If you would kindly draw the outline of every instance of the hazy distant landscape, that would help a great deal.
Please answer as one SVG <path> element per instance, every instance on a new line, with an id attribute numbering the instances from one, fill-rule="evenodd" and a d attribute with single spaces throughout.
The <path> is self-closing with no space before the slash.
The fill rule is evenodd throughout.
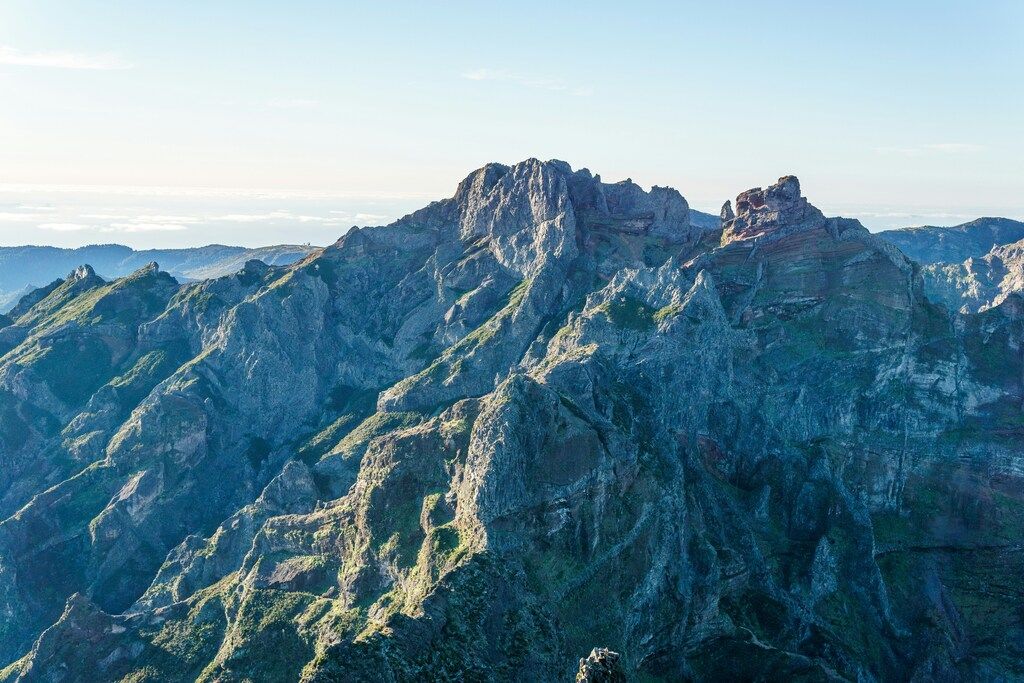
<path id="1" fill-rule="evenodd" d="M 21 297 L 34 289 L 44 286 L 82 265 L 90 265 L 105 278 L 112 279 L 127 275 L 151 262 L 158 262 L 162 268 L 183 282 L 218 277 L 239 271 L 248 260 L 259 260 L 269 265 L 286 265 L 307 256 L 314 248 L 306 246 L 288 245 L 250 249 L 217 245 L 211 245 L 187 249 L 156 249 L 137 251 L 121 245 L 96 245 L 71 249 L 32 246 L 26 247 L 0 247 L 0 312 L 7 312 Z"/>

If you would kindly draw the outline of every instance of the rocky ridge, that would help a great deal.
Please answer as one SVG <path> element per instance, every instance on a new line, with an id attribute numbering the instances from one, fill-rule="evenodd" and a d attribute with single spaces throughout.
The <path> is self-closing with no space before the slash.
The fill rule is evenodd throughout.
<path id="1" fill-rule="evenodd" d="M 960 225 L 949 227 L 923 226 L 883 231 L 878 235 L 883 239 L 897 246 L 910 258 L 922 264 L 943 263 L 960 263 L 967 259 L 982 257 L 995 247 L 1012 243 L 1024 239 L 1024 222 L 1004 218 L 984 217 Z"/>
<path id="2" fill-rule="evenodd" d="M 970 257 L 962 263 L 936 263 L 927 265 L 923 270 L 926 292 L 932 299 L 963 313 L 983 311 L 998 305 L 1014 293 L 1024 291 L 1024 240 L 1009 244 L 996 246 L 982 257 Z"/>
<path id="3" fill-rule="evenodd" d="M 6 311 L 26 294 L 39 291 L 38 286 L 84 263 L 88 263 L 106 277 L 118 277 L 128 275 L 151 261 L 161 262 L 169 273 L 182 280 L 195 280 L 223 276 L 237 271 L 247 260 L 258 259 L 272 265 L 286 265 L 304 257 L 313 251 L 312 247 L 299 245 L 284 245 L 256 248 L 249 248 L 217 245 L 180 249 L 154 249 L 137 251 L 123 245 L 109 244 L 67 249 L 37 246 L 0 247 L 0 311 Z"/>
<path id="4" fill-rule="evenodd" d="M 183 286 L 153 266 L 109 283 L 84 270 L 23 301 L 0 337 L 0 591 L 2 680 L 515 680 L 524 671 L 541 680 L 568 680 L 588 662 L 650 680 L 862 680 L 1009 679 L 1024 676 L 1024 623 L 1020 617 L 1022 432 L 1024 301 L 1017 293 L 979 314 L 958 317 L 928 300 L 918 264 L 853 220 L 826 217 L 803 198 L 796 177 L 740 194 L 715 225 L 695 217 L 676 190 L 615 183 L 557 161 L 491 164 L 467 176 L 453 195 L 384 227 L 359 229 L 289 267 L 250 262 L 236 274 Z"/>

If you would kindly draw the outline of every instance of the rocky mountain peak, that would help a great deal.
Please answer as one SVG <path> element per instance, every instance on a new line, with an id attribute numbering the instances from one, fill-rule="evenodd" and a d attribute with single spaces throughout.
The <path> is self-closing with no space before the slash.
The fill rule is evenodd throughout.
<path id="1" fill-rule="evenodd" d="M 452 211 L 458 224 L 458 236 L 463 242 L 486 237 L 506 243 L 506 248 L 499 250 L 504 264 L 521 263 L 515 269 L 522 271 L 525 261 L 563 252 L 549 240 L 565 240 L 565 254 L 574 251 L 570 243 L 585 242 L 595 233 L 647 237 L 675 244 L 692 243 L 710 228 L 691 222 L 690 208 L 683 195 L 673 188 L 656 186 L 647 191 L 630 179 L 608 184 L 585 168 L 574 171 L 568 163 L 560 160 L 528 159 L 510 166 L 493 162 L 473 172 L 461 182 L 448 208 L 439 205 L 439 212 Z M 537 249 L 533 254 L 521 253 L 526 244 Z M 548 234 L 538 242 L 534 238 L 539 230 Z"/>
<path id="2" fill-rule="evenodd" d="M 70 283 L 98 277 L 95 272 L 92 266 L 87 264 L 83 264 L 74 269 L 66 276 L 65 281 Z"/>
<path id="3" fill-rule="evenodd" d="M 258 259 L 251 259 L 246 261 L 241 272 L 262 275 L 266 273 L 270 270 L 270 266 Z"/>
<path id="4" fill-rule="evenodd" d="M 782 176 L 775 184 L 764 189 L 757 187 L 741 193 L 737 196 L 735 204 L 735 216 L 727 220 L 722 239 L 723 244 L 739 240 L 773 238 L 824 226 L 826 221 L 824 215 L 801 195 L 799 180 L 794 175 Z M 723 220 L 726 213 L 723 206 Z"/>
<path id="5" fill-rule="evenodd" d="M 159 264 L 155 261 L 151 261 L 128 275 L 125 279 L 126 282 L 134 282 L 142 280 L 148 280 L 152 278 L 161 276 L 171 278 L 168 274 L 160 270 Z"/>
<path id="6" fill-rule="evenodd" d="M 576 678 L 576 683 L 625 683 L 627 679 L 621 667 L 620 654 L 605 648 L 594 648 L 588 657 L 580 660 L 580 666 Z"/>
<path id="7" fill-rule="evenodd" d="M 720 218 L 723 225 L 735 218 L 735 215 L 732 208 L 731 202 L 728 199 L 723 205 L 720 211 Z"/>
<path id="8" fill-rule="evenodd" d="M 491 162 L 469 174 L 458 186 L 454 198 L 457 203 L 461 204 L 467 201 L 472 196 L 478 196 L 487 194 L 501 178 L 510 170 L 509 166 L 495 162 Z"/>

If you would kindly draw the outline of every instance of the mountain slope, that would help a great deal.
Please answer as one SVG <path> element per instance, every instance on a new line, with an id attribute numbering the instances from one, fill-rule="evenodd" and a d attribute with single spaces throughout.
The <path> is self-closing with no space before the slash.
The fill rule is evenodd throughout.
<path id="1" fill-rule="evenodd" d="M 184 249 L 160 249 L 136 251 L 121 245 L 94 245 L 75 249 L 35 246 L 13 247 L 0 247 L 0 311 L 6 311 L 24 294 L 57 278 L 84 263 L 89 263 L 104 277 L 118 277 L 125 276 L 151 262 L 159 262 L 173 276 L 185 279 L 203 279 L 225 275 L 239 270 L 246 261 L 256 259 L 272 265 L 286 265 L 307 256 L 313 249 L 307 246 L 283 245 L 250 249 L 217 245 Z"/>
<path id="2" fill-rule="evenodd" d="M 980 258 L 996 246 L 1005 245 L 1024 239 L 1024 223 L 1010 219 L 986 217 L 956 226 L 948 227 L 923 226 L 889 230 L 878 233 L 881 238 L 897 246 L 911 259 L 923 264 L 942 263 L 960 263 L 969 258 Z"/>
<path id="3" fill-rule="evenodd" d="M 5 680 L 557 680 L 570 678 L 593 647 L 610 647 L 627 673 L 653 679 L 778 680 L 1005 679 L 1023 676 L 1021 450 L 1024 302 L 1019 295 L 959 322 L 925 298 L 918 266 L 855 221 L 826 218 L 803 198 L 796 178 L 741 193 L 718 227 L 693 223 L 687 202 L 673 189 L 604 182 L 563 162 L 529 160 L 513 166 L 491 164 L 466 177 L 454 194 L 388 226 L 351 231 L 334 245 L 286 268 L 251 262 L 238 274 L 181 286 L 151 267 L 109 284 L 83 268 L 51 290 L 0 331 L 9 349 L 0 360 L 2 470 L 9 482 L 0 504 L 0 652 Z M 82 379 L 61 370 L 76 364 L 91 369 Z"/>
<path id="4" fill-rule="evenodd" d="M 1024 291 L 1024 240 L 994 247 L 989 253 L 979 258 L 968 258 L 962 263 L 937 263 L 926 266 L 922 271 L 925 282 L 926 291 L 934 300 L 942 302 L 952 310 L 971 312 L 985 310 L 1001 303 L 1014 292 Z"/>

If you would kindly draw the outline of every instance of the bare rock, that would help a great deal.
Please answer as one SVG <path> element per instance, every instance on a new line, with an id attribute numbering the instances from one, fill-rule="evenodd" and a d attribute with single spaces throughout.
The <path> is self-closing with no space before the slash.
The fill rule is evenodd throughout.
<path id="1" fill-rule="evenodd" d="M 580 667 L 575 679 L 577 683 L 624 683 L 627 679 L 621 667 L 619 654 L 606 648 L 594 648 L 586 659 L 580 659 Z"/>

